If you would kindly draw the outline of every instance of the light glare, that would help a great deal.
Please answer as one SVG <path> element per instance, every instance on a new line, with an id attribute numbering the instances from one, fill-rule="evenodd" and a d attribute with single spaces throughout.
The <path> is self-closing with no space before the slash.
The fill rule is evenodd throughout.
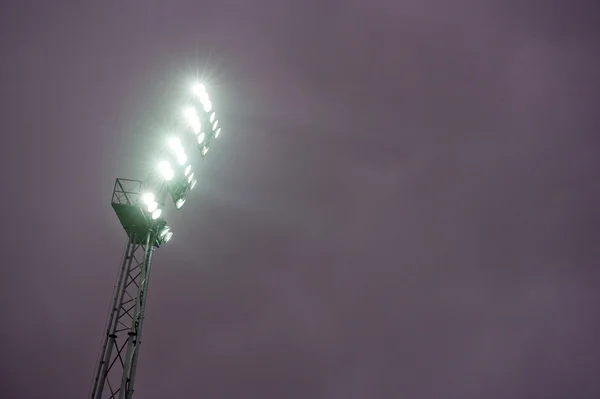
<path id="1" fill-rule="evenodd" d="M 157 219 L 161 216 L 162 212 L 162 210 L 161 209 L 157 209 L 152 212 L 152 219 L 156 220 Z"/>
<path id="2" fill-rule="evenodd" d="M 158 208 L 158 203 L 155 201 L 153 201 L 147 204 L 147 208 L 148 212 L 152 213 L 153 212 Z"/>
<path id="3" fill-rule="evenodd" d="M 179 209 L 185 204 L 186 200 L 185 198 L 179 198 L 175 203 L 175 204 L 176 209 Z"/>
<path id="4" fill-rule="evenodd" d="M 146 193 L 142 195 L 142 199 L 146 205 L 150 204 L 150 203 L 154 202 L 155 198 L 154 194 L 152 193 Z"/>

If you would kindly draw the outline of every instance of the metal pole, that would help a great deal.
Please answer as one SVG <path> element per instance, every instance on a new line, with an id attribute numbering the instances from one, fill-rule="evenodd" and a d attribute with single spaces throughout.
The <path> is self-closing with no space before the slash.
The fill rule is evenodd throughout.
<path id="1" fill-rule="evenodd" d="M 145 306 L 146 290 L 147 286 L 153 249 L 153 232 L 149 231 L 147 236 L 145 248 L 145 259 L 140 271 L 140 280 L 139 292 L 137 296 L 133 320 L 128 335 L 129 336 L 123 369 L 123 373 L 119 393 L 119 399 L 130 399 L 133 392 L 132 373 L 135 369 L 135 361 L 137 361 L 136 353 L 139 349 Z"/>
<path id="2" fill-rule="evenodd" d="M 123 260 L 113 300 L 105 337 L 103 341 L 102 350 L 93 388 L 91 394 L 91 399 L 101 399 L 106 379 L 108 374 L 107 370 L 109 365 L 114 344 L 115 331 L 117 327 L 116 319 L 118 320 L 121 309 L 120 300 L 126 287 L 125 281 L 130 269 L 132 263 L 133 257 L 131 252 L 134 247 L 134 236 L 129 238 Z"/>
<path id="3" fill-rule="evenodd" d="M 148 295 L 149 278 L 150 278 L 152 262 L 152 257 L 154 250 L 154 246 L 150 245 L 147 249 L 147 256 L 146 261 L 147 269 L 144 281 L 142 283 L 144 287 L 140 294 L 142 300 L 141 305 L 139 321 L 139 327 L 137 335 L 137 344 L 134 351 L 132 360 L 130 376 L 126 398 L 131 399 L 133 396 L 135 379 L 137 368 L 137 364 L 141 342 L 143 324 L 145 319 L 145 312 Z"/>

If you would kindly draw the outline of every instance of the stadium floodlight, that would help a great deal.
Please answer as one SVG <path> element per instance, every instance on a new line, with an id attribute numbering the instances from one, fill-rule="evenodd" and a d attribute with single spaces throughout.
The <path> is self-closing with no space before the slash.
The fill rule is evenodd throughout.
<path id="1" fill-rule="evenodd" d="M 158 203 L 155 201 L 153 201 L 147 204 L 147 211 L 151 213 L 153 213 L 158 207 Z"/>
<path id="2" fill-rule="evenodd" d="M 160 172 L 163 178 L 168 181 L 172 179 L 174 176 L 174 172 L 169 162 L 167 161 L 161 161 L 158 165 L 158 169 Z"/>
<path id="3" fill-rule="evenodd" d="M 206 94 L 206 90 L 204 85 L 200 83 L 197 83 L 192 86 L 192 90 L 195 95 L 199 97 L 200 97 L 205 94 Z"/>
<path id="4" fill-rule="evenodd" d="M 175 205 L 176 209 L 180 209 L 185 203 L 186 202 L 186 198 L 185 197 L 181 197 L 183 198 L 179 198 L 176 202 L 175 200 Z"/>
<path id="5" fill-rule="evenodd" d="M 149 192 L 148 193 L 144 193 L 141 197 L 144 203 L 147 205 L 155 201 L 155 197 L 153 193 Z"/>
<path id="6" fill-rule="evenodd" d="M 191 106 L 188 106 L 183 109 L 183 113 L 184 117 L 192 129 L 195 134 L 199 134 L 201 128 L 201 124 L 200 119 L 195 108 Z"/>
<path id="7" fill-rule="evenodd" d="M 189 193 L 196 185 L 198 180 L 194 176 L 195 163 L 190 164 L 190 160 L 196 156 L 191 154 L 187 143 L 194 145 L 192 141 L 181 134 L 168 138 L 165 158 L 160 159 L 147 182 L 120 178 L 116 180 L 111 204 L 128 238 L 117 285 L 114 295 L 91 392 L 91 399 L 132 399 L 142 330 L 145 314 L 148 284 L 154 250 L 169 241 L 174 235 L 165 220 L 165 202 L 168 196 L 173 201 L 176 209 L 183 208 Z M 210 97 L 204 84 L 194 82 L 188 89 L 187 102 L 181 110 L 176 109 L 175 116 L 179 125 L 185 129 L 185 134 L 193 131 L 201 157 L 206 156 L 213 139 L 219 137 L 221 129 Z"/>
<path id="8" fill-rule="evenodd" d="M 163 238 L 161 237 L 163 237 L 170 231 L 170 227 L 166 225 L 165 225 L 161 231 L 160 230 L 159 237 Z"/>

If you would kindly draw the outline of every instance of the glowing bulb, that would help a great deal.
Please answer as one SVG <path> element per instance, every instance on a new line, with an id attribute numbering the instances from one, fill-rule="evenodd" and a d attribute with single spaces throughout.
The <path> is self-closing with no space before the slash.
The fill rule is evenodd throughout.
<path id="1" fill-rule="evenodd" d="M 166 243 L 172 238 L 173 234 L 173 232 L 172 231 L 168 231 L 165 235 L 164 238 L 164 242 Z"/>
<path id="2" fill-rule="evenodd" d="M 167 161 L 162 161 L 158 164 L 158 168 L 160 172 L 165 180 L 169 180 L 173 179 L 174 173 L 169 162 Z"/>
<path id="3" fill-rule="evenodd" d="M 213 130 L 215 130 L 217 128 L 218 124 L 219 121 L 217 120 L 216 119 L 213 125 Z"/>
<path id="4" fill-rule="evenodd" d="M 190 106 L 188 106 L 183 109 L 183 116 L 189 120 L 193 120 L 197 117 L 197 113 L 194 107 Z"/>
<path id="5" fill-rule="evenodd" d="M 184 204 L 186 201 L 186 199 L 184 198 L 179 198 L 175 203 L 175 205 L 176 209 L 180 209 Z"/>
<path id="6" fill-rule="evenodd" d="M 200 83 L 197 83 L 193 85 L 192 90 L 195 95 L 200 96 L 204 93 L 206 93 L 205 87 L 204 85 Z"/>
<path id="7" fill-rule="evenodd" d="M 152 219 L 156 220 L 157 219 L 161 216 L 162 212 L 162 210 L 161 209 L 157 209 L 152 212 Z"/>
<path id="8" fill-rule="evenodd" d="M 164 237 L 170 230 L 169 226 L 165 226 L 161 232 L 159 234 L 160 237 Z"/>
<path id="9" fill-rule="evenodd" d="M 186 157 L 185 153 L 181 153 L 177 155 L 179 165 L 182 166 L 187 162 L 187 155 Z"/>
<path id="10" fill-rule="evenodd" d="M 189 165 L 185 168 L 184 175 L 187 176 L 189 175 L 191 171 L 191 167 L 193 166 Z"/>
<path id="11" fill-rule="evenodd" d="M 221 128 L 218 128 L 215 133 L 215 138 L 218 138 L 220 134 Z"/>
<path id="12" fill-rule="evenodd" d="M 208 153 L 209 148 L 205 146 L 202 149 L 201 154 L 202 152 L 202 156 L 206 155 L 207 151 Z"/>
<path id="13" fill-rule="evenodd" d="M 202 144 L 204 142 L 205 138 L 205 133 L 203 132 L 199 134 L 198 139 L 198 144 Z"/>
<path id="14" fill-rule="evenodd" d="M 203 107 L 205 112 L 210 112 L 212 109 L 212 103 L 208 99 L 204 102 L 203 103 Z"/>
<path id="15" fill-rule="evenodd" d="M 210 119 L 209 117 L 211 123 L 214 122 L 216 115 L 217 114 L 213 111 L 210 115 Z"/>
<path id="16" fill-rule="evenodd" d="M 171 137 L 168 139 L 168 143 L 169 147 L 175 151 L 182 147 L 181 142 L 178 137 Z"/>
<path id="17" fill-rule="evenodd" d="M 190 188 L 188 189 L 192 190 L 195 186 L 197 184 L 197 180 L 195 179 L 193 179 L 190 184 Z"/>
<path id="18" fill-rule="evenodd" d="M 189 183 L 193 180 L 194 176 L 194 175 L 193 171 L 188 177 L 188 183 Z"/>
<path id="19" fill-rule="evenodd" d="M 146 193 L 142 195 L 142 199 L 145 204 L 147 205 L 155 201 L 155 197 L 153 193 Z"/>
<path id="20" fill-rule="evenodd" d="M 158 203 L 155 201 L 153 201 L 147 204 L 147 208 L 148 212 L 152 213 L 153 212 L 158 208 Z"/>

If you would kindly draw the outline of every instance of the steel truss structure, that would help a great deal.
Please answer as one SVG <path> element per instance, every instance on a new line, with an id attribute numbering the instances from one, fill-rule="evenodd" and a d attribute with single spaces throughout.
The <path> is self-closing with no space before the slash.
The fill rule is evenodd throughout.
<path id="1" fill-rule="evenodd" d="M 187 195 L 198 182 L 194 177 L 193 164 L 186 153 L 186 149 L 197 145 L 199 158 L 203 158 L 214 140 L 219 136 L 221 129 L 211 102 L 204 85 L 197 83 L 192 87 L 193 101 L 200 104 L 202 112 L 197 105 L 185 107 L 183 114 L 189 134 L 185 137 L 172 136 L 166 141 L 168 153 L 145 181 L 117 178 L 114 186 L 111 203 L 127 236 L 127 245 L 114 291 L 107 323 L 89 397 L 93 399 L 132 399 L 137 365 L 142 336 L 153 252 L 172 237 L 173 233 L 164 219 L 163 209 L 168 198 L 173 201 L 176 209 L 180 209 L 186 201 Z"/>
<path id="2" fill-rule="evenodd" d="M 151 270 L 153 250 L 160 245 L 158 235 L 161 224 L 151 220 L 140 205 L 144 182 L 126 179 L 117 179 L 113 192 L 112 205 L 126 232 L 128 239 L 113 297 L 109 316 L 93 384 L 91 394 L 91 399 L 130 399 L 133 394 L 137 360 L 141 343 L 149 280 Z"/>

